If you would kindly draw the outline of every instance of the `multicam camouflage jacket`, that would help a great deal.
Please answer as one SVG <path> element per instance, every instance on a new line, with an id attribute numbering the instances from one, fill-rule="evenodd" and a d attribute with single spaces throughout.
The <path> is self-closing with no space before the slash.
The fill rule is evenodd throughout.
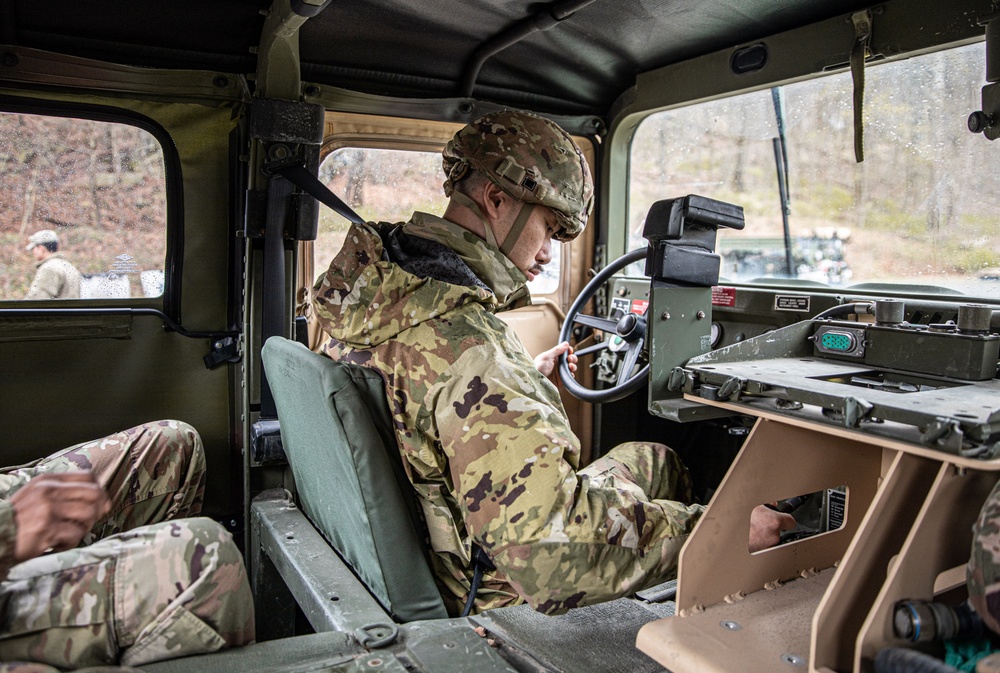
<path id="1" fill-rule="evenodd" d="M 6 578 L 11 568 L 16 564 L 14 556 L 15 551 L 16 531 L 13 508 L 9 502 L 0 501 L 0 583 Z"/>
<path id="2" fill-rule="evenodd" d="M 417 491 L 429 530 L 433 566 L 449 609 L 456 612 L 470 588 L 470 545 L 477 542 L 495 562 L 498 571 L 487 574 L 477 595 L 476 610 L 528 601 L 537 610 L 550 613 L 614 598 L 668 578 L 675 571 L 677 550 L 702 510 L 663 500 L 650 500 L 578 475 L 581 445 L 571 430 L 556 387 L 537 371 L 518 337 L 495 313 L 527 303 L 526 277 L 504 256 L 467 230 L 440 218 L 417 212 L 408 224 L 353 225 L 344 246 L 314 288 L 314 308 L 321 325 L 331 338 L 322 347 L 331 357 L 376 369 L 384 377 L 406 470 Z"/>

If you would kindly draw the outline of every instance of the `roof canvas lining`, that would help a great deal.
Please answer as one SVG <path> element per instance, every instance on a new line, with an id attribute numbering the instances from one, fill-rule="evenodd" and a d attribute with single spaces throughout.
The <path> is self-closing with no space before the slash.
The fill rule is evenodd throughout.
<path id="1" fill-rule="evenodd" d="M 762 38 L 802 25 L 849 14 L 870 4 L 869 0 L 607 0 L 559 0 L 539 5 L 520 0 L 470 0 L 429 3 L 424 0 L 337 0 L 303 25 L 299 43 L 304 78 L 316 84 L 368 94 L 409 98 L 473 96 L 496 105 L 529 108 L 551 115 L 607 115 L 621 95 L 634 85 L 639 73 Z M 268 0 L 172 0 L 168 3 L 136 3 L 132 0 L 48 0 L 44 5 L 30 0 L 4 0 L 2 36 L 10 44 L 135 66 L 172 69 L 202 69 L 252 75 L 256 70 L 254 50 L 260 41 Z"/>

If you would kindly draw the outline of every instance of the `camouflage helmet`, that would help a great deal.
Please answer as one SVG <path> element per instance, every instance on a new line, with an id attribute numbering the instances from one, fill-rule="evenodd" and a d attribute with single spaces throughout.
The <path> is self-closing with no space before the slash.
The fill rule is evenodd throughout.
<path id="1" fill-rule="evenodd" d="M 584 228 L 592 210 L 594 189 L 590 168 L 580 149 L 568 134 L 552 121 L 527 113 L 515 111 L 503 111 L 485 115 L 465 126 L 449 142 L 443 151 L 443 166 L 446 177 L 444 188 L 446 196 L 452 196 L 454 185 L 467 175 L 469 168 L 479 171 L 509 195 L 522 202 L 542 205 L 551 209 L 556 215 L 562 228 L 554 237 L 559 240 L 573 240 Z"/>

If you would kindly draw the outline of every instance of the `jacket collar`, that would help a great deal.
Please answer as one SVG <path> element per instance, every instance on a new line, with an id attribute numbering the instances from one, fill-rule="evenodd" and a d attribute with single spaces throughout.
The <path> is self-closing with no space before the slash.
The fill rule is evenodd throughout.
<path id="1" fill-rule="evenodd" d="M 473 272 L 495 295 L 500 305 L 499 310 L 508 310 L 530 304 L 530 293 L 527 286 L 527 278 L 505 255 L 478 236 L 457 224 L 440 217 L 416 211 L 411 220 L 404 225 L 404 233 L 436 241 L 452 249 Z"/>

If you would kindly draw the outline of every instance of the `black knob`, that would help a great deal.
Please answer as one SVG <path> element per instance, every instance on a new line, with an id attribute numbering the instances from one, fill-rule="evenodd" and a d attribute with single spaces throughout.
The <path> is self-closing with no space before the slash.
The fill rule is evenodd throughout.
<path id="1" fill-rule="evenodd" d="M 992 117 L 981 111 L 976 111 L 971 113 L 968 119 L 968 127 L 971 132 L 976 133 L 981 133 L 988 127 L 992 125 Z"/>

